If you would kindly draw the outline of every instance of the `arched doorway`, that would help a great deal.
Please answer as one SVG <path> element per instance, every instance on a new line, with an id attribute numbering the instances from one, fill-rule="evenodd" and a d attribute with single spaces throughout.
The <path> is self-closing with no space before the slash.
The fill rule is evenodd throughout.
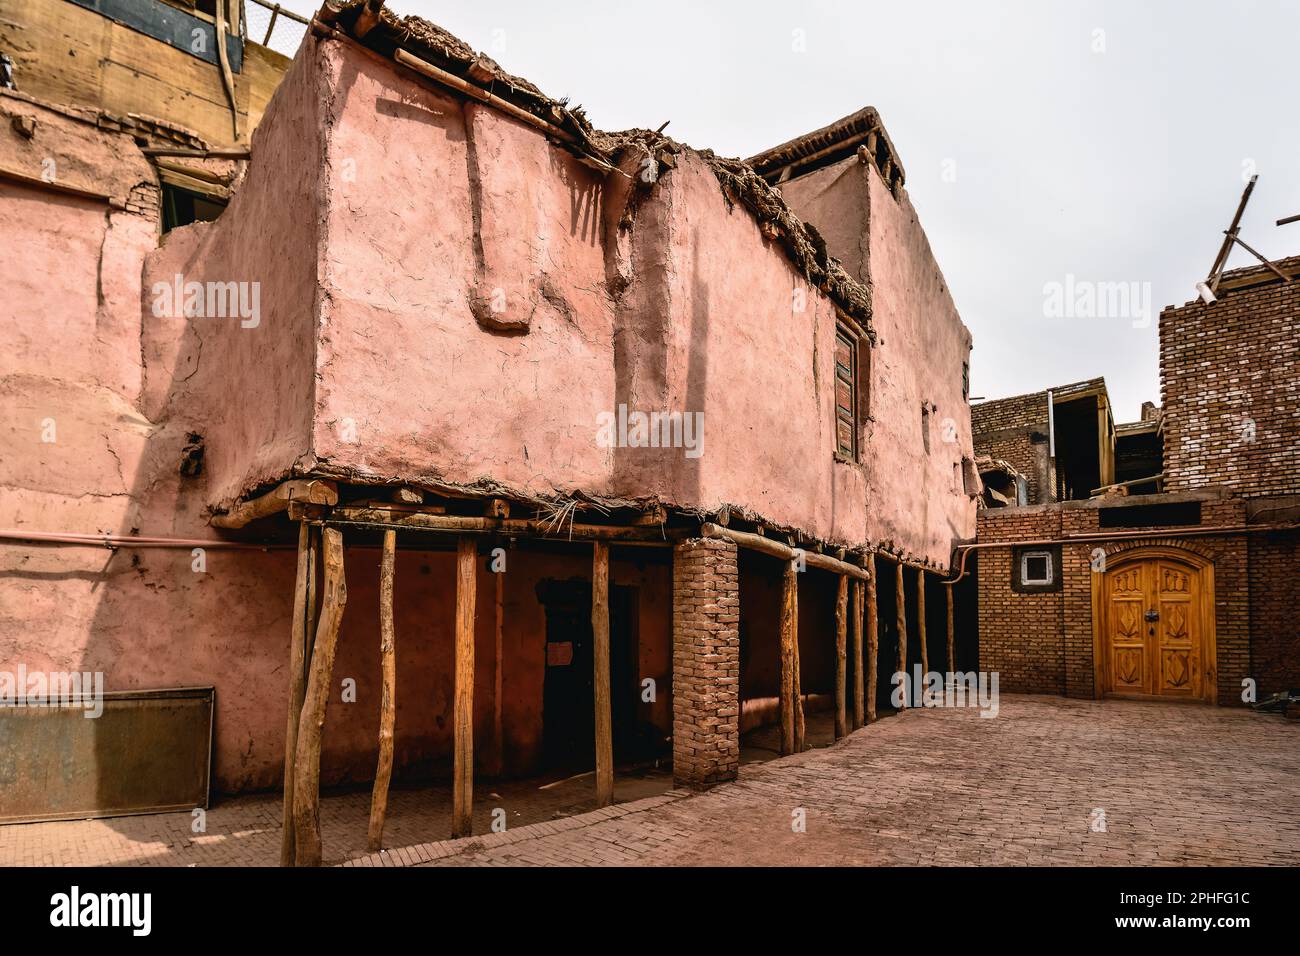
<path id="1" fill-rule="evenodd" d="M 1213 565 L 1197 554 L 1170 547 L 1144 547 L 1107 557 L 1105 572 L 1093 575 L 1094 655 L 1098 693 L 1116 696 L 1215 701 L 1216 689 Z"/>

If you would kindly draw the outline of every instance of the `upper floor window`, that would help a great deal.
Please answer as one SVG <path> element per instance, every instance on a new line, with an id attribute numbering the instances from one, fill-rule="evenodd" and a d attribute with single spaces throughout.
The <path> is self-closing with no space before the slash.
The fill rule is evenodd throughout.
<path id="1" fill-rule="evenodd" d="M 852 461 L 860 460 L 862 431 L 867 417 L 868 378 L 866 372 L 869 356 L 869 347 L 843 323 L 837 326 L 835 346 L 835 409 L 836 453 Z"/>

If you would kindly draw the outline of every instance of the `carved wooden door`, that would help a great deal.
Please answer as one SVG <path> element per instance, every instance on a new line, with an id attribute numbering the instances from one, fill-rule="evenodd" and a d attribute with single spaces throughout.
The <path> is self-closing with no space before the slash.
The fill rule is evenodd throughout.
<path id="1" fill-rule="evenodd" d="M 1105 587 L 1105 662 L 1106 690 L 1117 695 L 1151 695 L 1200 700 L 1205 694 L 1201 597 L 1202 578 L 1200 572 L 1179 562 L 1157 557 L 1131 563 L 1107 572 Z"/>

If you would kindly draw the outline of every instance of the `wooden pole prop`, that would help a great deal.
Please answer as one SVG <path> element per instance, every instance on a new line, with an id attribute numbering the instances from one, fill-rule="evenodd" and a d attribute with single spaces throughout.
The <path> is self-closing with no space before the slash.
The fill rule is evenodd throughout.
<path id="1" fill-rule="evenodd" d="M 381 850 L 393 760 L 394 742 L 396 675 L 393 605 L 396 530 L 384 531 L 381 560 L 379 596 L 382 688 L 379 733 L 379 750 L 377 771 L 373 787 L 368 836 L 368 848 L 372 853 Z"/>
<path id="2" fill-rule="evenodd" d="M 865 717 L 865 699 L 863 649 L 863 626 L 865 581 L 853 581 L 852 586 L 853 605 L 852 610 L 853 636 L 852 648 L 853 668 L 854 675 L 852 729 L 856 730 L 863 726 Z"/>
<path id="3" fill-rule="evenodd" d="M 598 541 L 593 544 L 593 583 L 591 616 L 593 632 L 594 658 L 595 745 L 597 806 L 604 807 L 613 804 L 613 763 L 610 683 L 609 584 L 609 549 L 607 544 Z"/>
<path id="4" fill-rule="evenodd" d="M 455 632 L 453 736 L 454 740 L 452 838 L 468 836 L 472 833 L 474 636 L 476 593 L 476 569 L 477 550 L 474 538 L 462 536 L 457 539 L 457 572 L 455 614 Z"/>
<path id="5" fill-rule="evenodd" d="M 342 533 L 337 528 L 325 527 L 322 531 L 324 579 L 322 607 L 315 631 L 310 670 L 299 726 L 296 747 L 294 795 L 295 864 L 299 866 L 315 866 L 320 865 L 322 853 L 319 820 L 320 758 L 322 730 L 326 712 L 339 629 L 347 600 Z"/>
<path id="6" fill-rule="evenodd" d="M 801 753 L 805 750 L 806 742 L 806 734 L 804 705 L 801 682 L 801 662 L 797 608 L 798 604 L 797 579 L 794 593 L 795 607 L 793 634 L 793 669 L 795 728 L 794 753 Z"/>
<path id="7" fill-rule="evenodd" d="M 954 625 L 953 588 L 949 584 L 945 589 L 946 594 L 947 646 L 947 666 L 949 672 L 956 672 L 955 659 Z"/>
<path id="8" fill-rule="evenodd" d="M 907 643 L 904 572 L 903 564 L 900 560 L 896 565 L 896 613 L 898 636 L 898 651 L 896 672 L 905 676 L 907 669 Z M 905 709 L 908 705 L 905 683 L 903 685 L 902 704 L 900 710 Z"/>
<path id="9" fill-rule="evenodd" d="M 867 723 L 874 723 L 877 719 L 877 709 L 878 637 L 877 588 L 874 558 L 872 558 L 872 573 L 865 583 L 865 624 L 867 645 L 866 706 Z"/>
<path id="10" fill-rule="evenodd" d="M 316 562 L 319 534 L 317 527 L 302 522 L 299 528 L 299 536 L 289 668 L 289 697 L 286 733 L 283 793 L 282 838 L 280 865 L 284 867 L 293 866 L 295 858 L 294 847 L 293 801 L 298 733 L 307 681 L 307 637 L 313 633 L 313 621 L 315 613 Z"/>
<path id="11" fill-rule="evenodd" d="M 845 576 L 839 576 L 836 609 L 836 649 L 835 718 L 834 736 L 837 740 L 846 736 L 848 732 L 847 707 L 847 639 L 848 617 L 848 593 L 849 579 Z"/>
<path id="12" fill-rule="evenodd" d="M 918 629 L 918 637 L 920 645 L 922 669 L 922 680 L 929 672 L 928 651 L 926 627 L 926 578 L 924 569 L 917 569 L 918 613 L 917 617 Z"/>
<path id="13" fill-rule="evenodd" d="M 782 609 L 780 626 L 781 678 L 780 713 L 781 723 L 780 751 L 783 756 L 793 753 L 795 744 L 795 698 L 794 657 L 797 626 L 797 574 L 793 560 L 785 564 L 782 592 Z"/>

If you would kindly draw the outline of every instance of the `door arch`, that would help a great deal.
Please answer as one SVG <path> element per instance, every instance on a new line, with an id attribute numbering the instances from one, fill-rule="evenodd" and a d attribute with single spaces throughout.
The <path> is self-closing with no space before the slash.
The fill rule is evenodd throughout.
<path id="1" fill-rule="evenodd" d="M 1216 646 L 1214 624 L 1214 568 L 1210 561 L 1198 554 L 1173 547 L 1153 546 L 1124 551 L 1106 558 L 1105 571 L 1092 575 L 1095 685 L 1098 695 L 1212 701 L 1216 699 Z"/>

